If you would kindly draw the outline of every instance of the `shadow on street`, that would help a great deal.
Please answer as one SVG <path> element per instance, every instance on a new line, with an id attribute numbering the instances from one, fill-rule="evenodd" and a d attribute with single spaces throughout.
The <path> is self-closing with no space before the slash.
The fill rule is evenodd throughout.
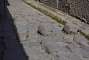
<path id="1" fill-rule="evenodd" d="M 11 15 L 8 9 L 4 4 L 4 6 L 0 5 L 1 6 L 0 9 L 1 9 L 0 12 L 1 10 L 0 15 L 0 60 L 28 60 L 28 56 L 27 56 L 21 43 L 20 44 L 20 40 L 17 33 L 16 26 L 15 27 L 13 20 L 14 22 L 14 20 Z"/>

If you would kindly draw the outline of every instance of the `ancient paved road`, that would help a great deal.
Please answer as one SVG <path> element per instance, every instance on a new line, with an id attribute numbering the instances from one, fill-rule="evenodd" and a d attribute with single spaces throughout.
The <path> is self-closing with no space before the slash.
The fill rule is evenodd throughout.
<path id="1" fill-rule="evenodd" d="M 23 48 L 19 40 L 16 29 L 15 25 L 14 25 L 12 17 L 8 10 L 6 6 L 2 6 L 4 5 L 2 0 L 1 2 L 0 0 L 0 3 L 3 3 L 0 5 L 0 9 L 2 10 L 0 13 L 0 60 L 27 60 L 27 57 Z"/>
<path id="2" fill-rule="evenodd" d="M 13 17 L 13 20 L 17 28 L 18 33 L 19 35 L 20 41 L 23 45 L 27 55 L 29 56 L 29 60 L 89 60 L 89 44 L 88 40 L 83 37 L 83 36 L 79 34 L 75 35 L 67 35 L 61 31 L 62 29 L 62 27 L 58 25 L 59 24 L 50 18 L 51 17 L 46 16 L 38 11 L 27 5 L 21 0 L 9 0 L 10 4 L 10 6 L 8 8 L 10 12 Z"/>

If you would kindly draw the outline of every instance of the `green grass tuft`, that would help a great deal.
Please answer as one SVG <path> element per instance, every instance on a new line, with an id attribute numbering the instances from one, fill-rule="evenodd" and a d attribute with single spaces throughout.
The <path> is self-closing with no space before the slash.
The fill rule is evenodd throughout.
<path id="1" fill-rule="evenodd" d="M 54 20 L 63 25 L 66 23 L 66 22 L 62 20 L 62 19 L 55 15 L 46 10 L 39 7 L 31 3 L 27 2 L 25 0 L 23 1 L 32 7 L 38 10 L 46 15 L 50 17 Z"/>
<path id="2" fill-rule="evenodd" d="M 89 40 L 89 33 L 88 35 L 81 31 L 80 30 L 80 34 L 82 34 L 85 38 Z"/>

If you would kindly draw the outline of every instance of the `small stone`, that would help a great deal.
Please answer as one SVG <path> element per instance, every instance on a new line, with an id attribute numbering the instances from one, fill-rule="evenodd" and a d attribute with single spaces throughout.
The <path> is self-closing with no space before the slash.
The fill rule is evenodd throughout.
<path id="1" fill-rule="evenodd" d="M 43 36 L 47 36 L 54 31 L 52 29 L 51 27 L 53 27 L 49 24 L 40 24 L 38 28 L 38 29 L 37 33 Z"/>
<path id="2" fill-rule="evenodd" d="M 63 31 L 68 34 L 73 33 L 77 33 L 78 31 L 78 27 L 75 25 L 70 23 L 66 23 L 64 26 Z"/>

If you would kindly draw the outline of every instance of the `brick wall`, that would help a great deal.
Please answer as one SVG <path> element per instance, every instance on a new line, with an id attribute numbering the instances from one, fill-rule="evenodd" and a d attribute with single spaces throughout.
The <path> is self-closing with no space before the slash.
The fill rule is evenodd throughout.
<path id="1" fill-rule="evenodd" d="M 58 0 L 59 2 L 58 3 L 58 7 L 57 4 L 57 0 L 40 0 L 40 2 L 45 3 L 45 4 L 54 8 L 56 8 L 70 14 L 71 15 L 76 17 L 84 21 L 87 20 L 88 23 L 89 21 L 89 0 Z"/>

